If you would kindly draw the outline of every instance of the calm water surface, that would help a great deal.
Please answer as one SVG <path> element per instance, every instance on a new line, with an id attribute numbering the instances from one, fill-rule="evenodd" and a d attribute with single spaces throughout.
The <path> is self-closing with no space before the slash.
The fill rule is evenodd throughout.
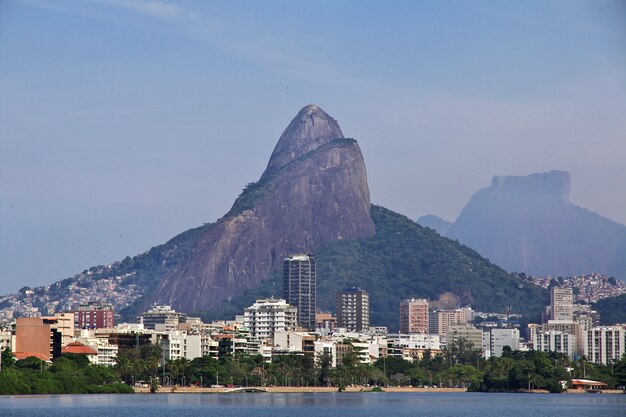
<path id="1" fill-rule="evenodd" d="M 105 416 L 145 416 L 154 417 L 169 416 L 180 417 L 205 415 L 209 416 L 300 417 L 314 416 L 343 417 L 436 416 L 503 417 L 532 416 L 561 417 L 565 416 L 598 417 L 626 416 L 626 395 L 507 394 L 457 393 L 327 393 L 281 394 L 258 393 L 254 394 L 215 394 L 95 395 L 21 396 L 0 396 L 0 416 L 90 417 Z"/>

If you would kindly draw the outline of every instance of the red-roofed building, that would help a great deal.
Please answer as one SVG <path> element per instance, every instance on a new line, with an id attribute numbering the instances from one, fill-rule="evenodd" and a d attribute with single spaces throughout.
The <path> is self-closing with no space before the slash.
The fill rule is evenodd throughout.
<path id="1" fill-rule="evenodd" d="M 28 352 L 13 352 L 12 354 L 16 361 L 17 360 L 21 360 L 25 359 L 29 357 L 35 357 L 41 360 L 46 362 L 50 362 L 49 358 L 46 356 L 40 353 Z"/>
<path id="2" fill-rule="evenodd" d="M 607 388 L 608 384 L 598 381 L 591 380 L 585 379 L 572 379 L 570 384 L 570 389 L 583 390 L 595 390 L 600 389 Z"/>
<path id="3" fill-rule="evenodd" d="M 79 342 L 73 342 L 62 348 L 62 354 L 67 354 L 86 355 L 89 360 L 92 364 L 97 364 L 98 360 L 98 350 L 92 347 L 83 344 Z"/>
<path id="4" fill-rule="evenodd" d="M 97 349 L 93 348 L 94 347 L 87 346 L 79 342 L 72 342 L 66 346 L 61 349 L 62 354 L 76 354 L 93 355 L 97 355 L 98 353 Z"/>

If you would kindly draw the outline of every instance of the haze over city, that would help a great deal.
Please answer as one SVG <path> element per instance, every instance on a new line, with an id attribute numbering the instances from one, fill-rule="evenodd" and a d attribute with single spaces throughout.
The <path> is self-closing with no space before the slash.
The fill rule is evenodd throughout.
<path id="1" fill-rule="evenodd" d="M 523 175 L 557 169 L 572 174 L 571 201 L 626 225 L 626 8 L 623 2 L 398 2 L 391 6 L 385 2 L 237 3 L 121 1 L 7 1 L 0 3 L 0 294 L 49 283 L 89 268 L 141 253 L 187 229 L 215 220 L 227 212 L 244 185 L 260 178 L 279 135 L 301 106 L 317 103 L 338 120 L 345 135 L 357 139 L 364 155 L 373 202 L 414 218 L 431 212 L 452 221 L 475 192 L 489 185 L 493 175 Z"/>

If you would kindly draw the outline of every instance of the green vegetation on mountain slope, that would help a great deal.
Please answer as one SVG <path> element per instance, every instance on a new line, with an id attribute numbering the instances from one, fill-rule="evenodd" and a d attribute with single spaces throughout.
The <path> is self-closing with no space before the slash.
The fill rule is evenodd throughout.
<path id="1" fill-rule="evenodd" d="M 323 308 L 334 306 L 334 294 L 346 286 L 359 286 L 370 293 L 370 320 L 372 324 L 382 324 L 396 330 L 398 325 L 399 305 L 403 299 L 412 297 L 436 300 L 442 293 L 451 292 L 458 296 L 462 305 L 471 305 L 475 310 L 503 312 L 509 307 L 511 311 L 530 316 L 538 316 L 548 299 L 546 291 L 524 282 L 491 263 L 472 250 L 454 241 L 443 238 L 432 230 L 420 226 L 406 217 L 381 207 L 372 206 L 372 217 L 376 226 L 376 236 L 353 241 L 340 241 L 320 248 L 317 252 L 317 262 L 319 305 Z"/>

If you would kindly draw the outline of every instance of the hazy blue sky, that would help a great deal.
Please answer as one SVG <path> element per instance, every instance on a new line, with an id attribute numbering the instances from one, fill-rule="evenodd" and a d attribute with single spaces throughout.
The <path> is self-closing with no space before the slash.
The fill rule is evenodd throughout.
<path id="1" fill-rule="evenodd" d="M 337 119 L 345 135 L 359 140 L 367 166 L 372 201 L 414 218 L 431 212 L 452 221 L 475 191 L 489 185 L 493 174 L 518 175 L 561 168 L 572 173 L 572 201 L 626 225 L 626 1 L 323 1 L 177 2 L 130 0 L 103 1 L 0 1 L 0 294 L 65 278 L 93 265 L 107 263 L 142 252 L 191 227 L 215 220 L 226 212 L 245 184 L 258 179 L 280 134 L 302 105 L 316 103 Z"/>

